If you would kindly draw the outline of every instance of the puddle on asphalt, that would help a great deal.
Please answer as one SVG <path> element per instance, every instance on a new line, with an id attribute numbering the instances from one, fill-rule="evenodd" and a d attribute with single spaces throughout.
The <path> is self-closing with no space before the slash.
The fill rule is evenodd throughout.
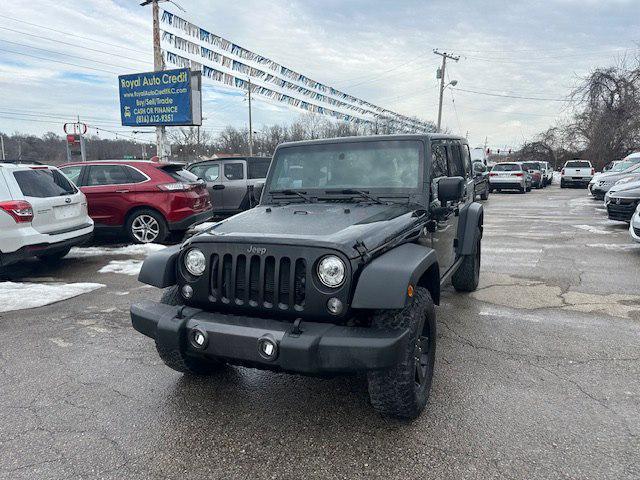
<path id="1" fill-rule="evenodd" d="M 560 287 L 547 285 L 540 281 L 513 277 L 506 274 L 487 273 L 482 276 L 482 280 L 478 290 L 472 293 L 472 297 L 486 303 L 519 309 L 532 310 L 546 308 L 556 308 L 587 313 L 599 313 L 624 318 L 630 318 L 633 312 L 640 312 L 640 296 L 636 295 L 613 294 L 603 295 L 569 291 L 564 293 Z"/>

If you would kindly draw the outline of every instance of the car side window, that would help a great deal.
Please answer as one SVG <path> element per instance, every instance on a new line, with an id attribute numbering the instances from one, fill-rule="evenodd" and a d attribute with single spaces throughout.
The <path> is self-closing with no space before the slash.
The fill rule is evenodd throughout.
<path id="1" fill-rule="evenodd" d="M 119 165 L 93 165 L 88 167 L 88 172 L 86 186 L 114 185 L 117 184 L 126 184 L 131 183 L 123 166 Z"/>
<path id="2" fill-rule="evenodd" d="M 212 182 L 218 179 L 220 174 L 220 164 L 214 164 L 204 167 L 201 177 L 206 181 Z"/>
<path id="3" fill-rule="evenodd" d="M 71 166 L 63 167 L 59 169 L 70 181 L 77 185 L 79 184 L 80 176 L 82 170 L 82 166 L 75 165 Z"/>
<path id="4" fill-rule="evenodd" d="M 244 178 L 243 171 L 243 163 L 229 163 L 224 165 L 224 175 L 227 180 L 240 180 Z"/>
<path id="5" fill-rule="evenodd" d="M 445 146 L 440 142 L 432 142 L 432 179 L 443 177 L 448 175 L 447 164 L 447 156 Z"/>
<path id="6" fill-rule="evenodd" d="M 449 176 L 456 176 L 465 177 L 465 171 L 463 163 L 460 145 L 456 142 L 452 142 L 449 146 Z"/>
<path id="7" fill-rule="evenodd" d="M 136 169 L 129 166 L 125 166 L 126 172 L 128 174 L 129 180 L 132 183 L 141 183 L 147 180 L 146 176 Z"/>
<path id="8" fill-rule="evenodd" d="M 472 169 L 471 161 L 471 157 L 469 147 L 467 144 L 462 144 L 461 147 L 463 163 L 465 171 L 467 174 L 467 176 L 471 173 Z"/>

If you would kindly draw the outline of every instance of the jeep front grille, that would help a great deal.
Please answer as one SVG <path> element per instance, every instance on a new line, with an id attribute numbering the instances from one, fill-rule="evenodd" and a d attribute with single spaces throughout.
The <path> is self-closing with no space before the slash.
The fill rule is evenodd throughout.
<path id="1" fill-rule="evenodd" d="M 304 310 L 306 291 L 307 264 L 304 258 L 291 259 L 285 256 L 267 256 L 224 253 L 215 253 L 211 256 L 210 293 L 213 301 L 219 301 L 225 304 L 234 304 L 240 306 L 257 307 L 271 309 L 276 307 L 281 310 L 291 310 L 300 311 Z"/>

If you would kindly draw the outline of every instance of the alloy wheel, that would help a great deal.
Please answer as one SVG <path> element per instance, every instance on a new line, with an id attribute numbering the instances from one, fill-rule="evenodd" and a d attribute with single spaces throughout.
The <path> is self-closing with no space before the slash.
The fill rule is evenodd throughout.
<path id="1" fill-rule="evenodd" d="M 157 239 L 160 231 L 160 226 L 157 220 L 150 215 L 143 214 L 136 217 L 132 223 L 131 230 L 132 228 L 132 233 L 135 239 L 142 243 L 150 243 Z"/>

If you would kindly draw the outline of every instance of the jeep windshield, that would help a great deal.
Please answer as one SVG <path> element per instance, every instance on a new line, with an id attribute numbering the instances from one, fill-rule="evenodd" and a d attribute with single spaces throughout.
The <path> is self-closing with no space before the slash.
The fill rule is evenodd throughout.
<path id="1" fill-rule="evenodd" d="M 303 145 L 280 148 L 273 159 L 273 173 L 268 181 L 268 192 L 273 196 L 278 196 L 285 191 L 291 198 L 291 192 L 296 191 L 317 198 L 345 195 L 357 196 L 362 199 L 382 197 L 406 196 L 417 191 L 422 180 L 421 158 L 423 154 L 421 142 L 410 140 L 396 140 L 392 141 L 365 141 L 344 143 Z"/>

